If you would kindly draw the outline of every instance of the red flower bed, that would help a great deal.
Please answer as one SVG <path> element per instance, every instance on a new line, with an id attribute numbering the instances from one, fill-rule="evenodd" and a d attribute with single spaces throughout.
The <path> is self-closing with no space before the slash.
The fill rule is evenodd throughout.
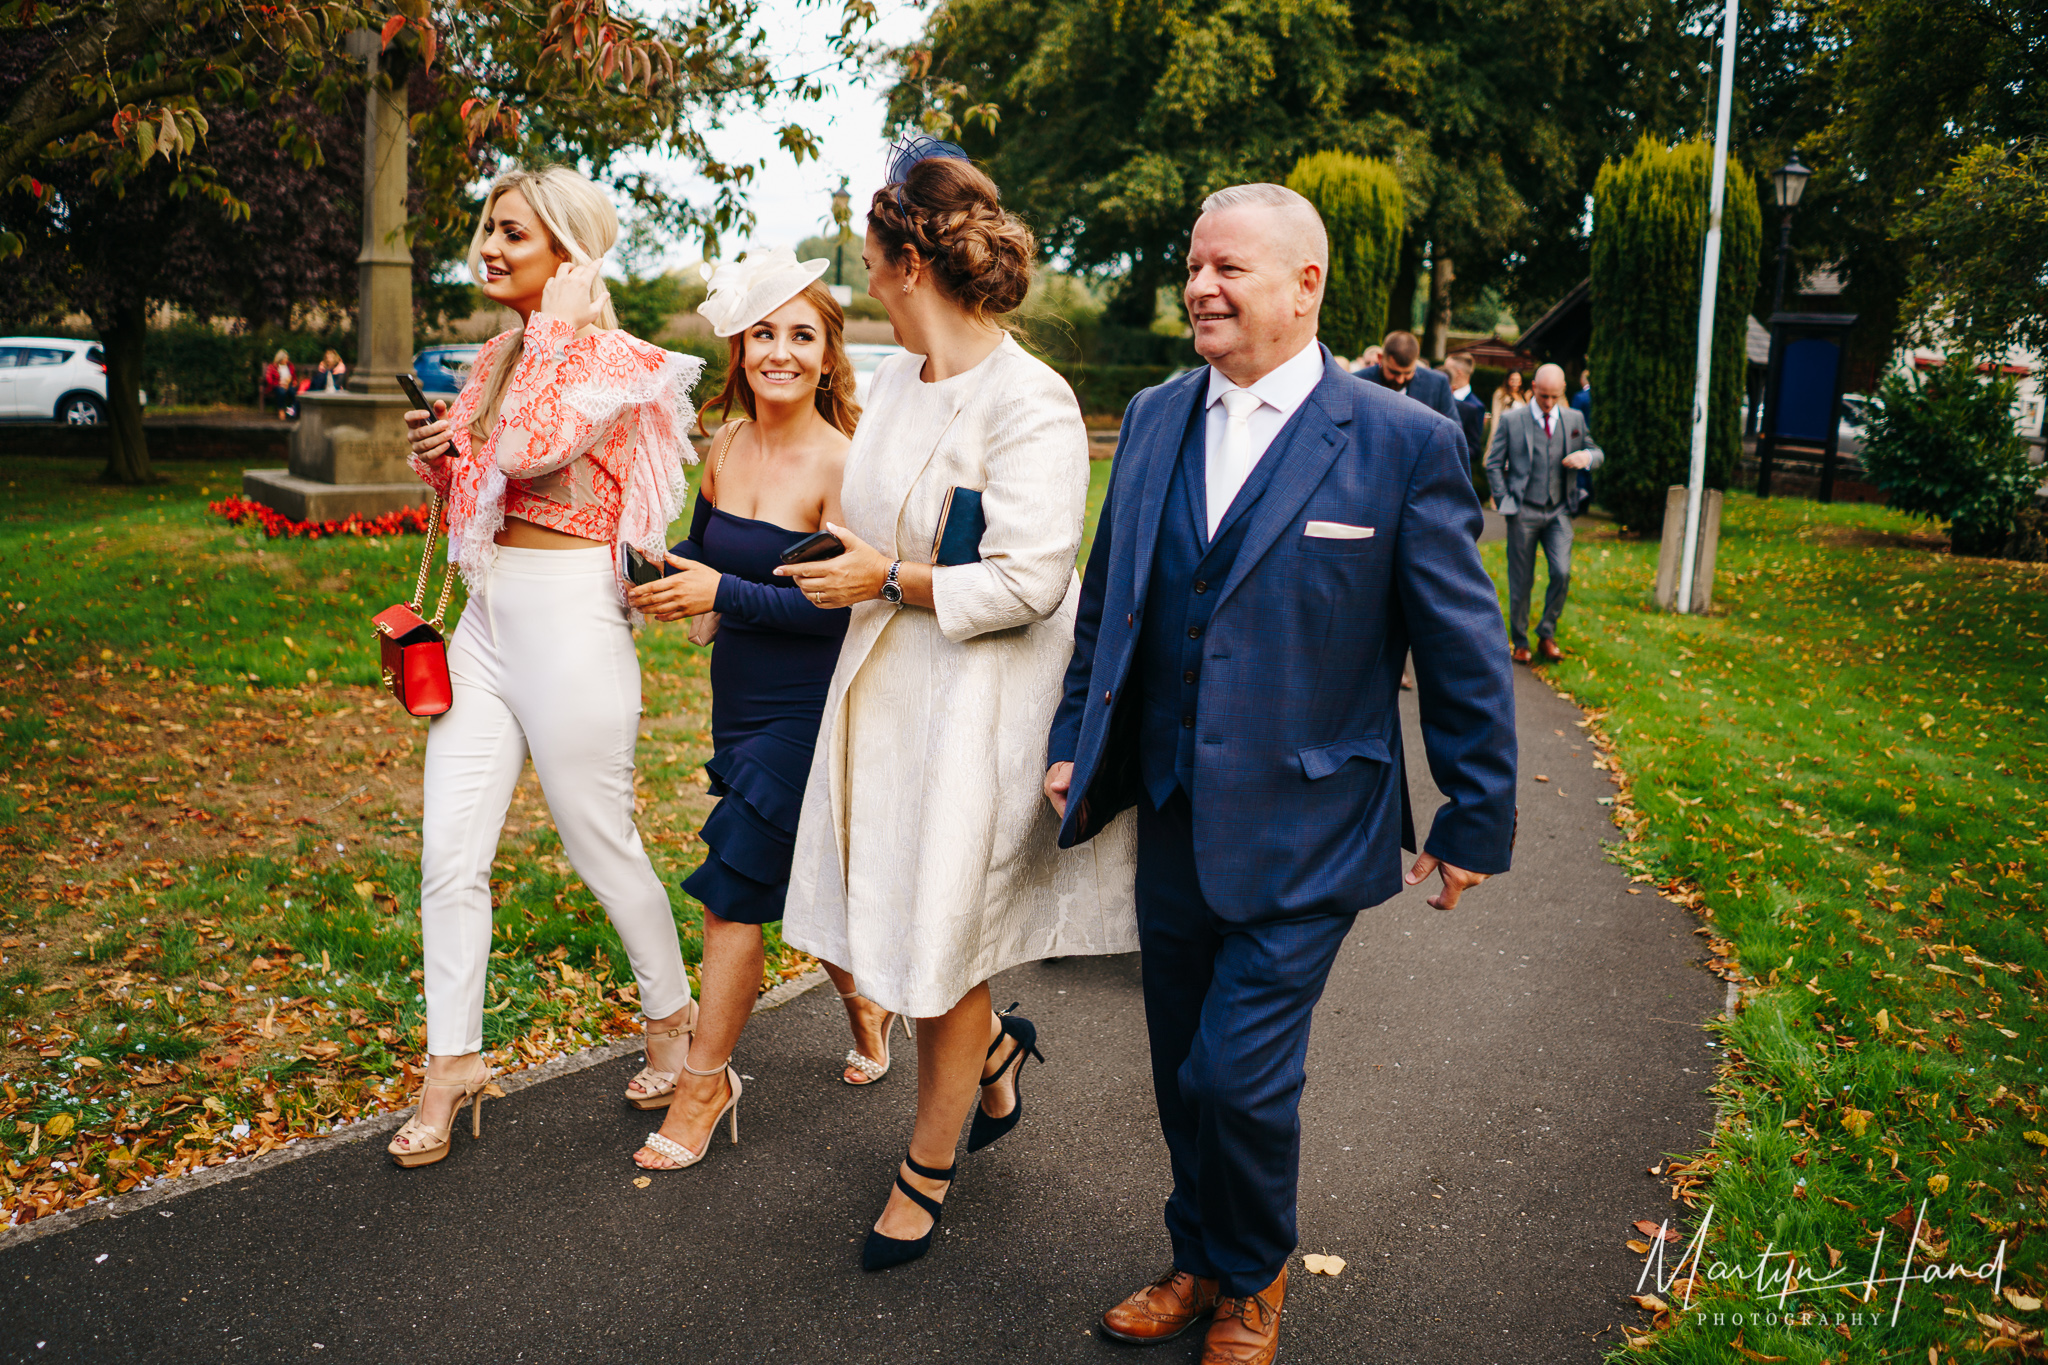
<path id="1" fill-rule="evenodd" d="M 209 503 L 209 509 L 237 526 L 252 520 L 260 524 L 269 538 L 316 538 L 342 536 L 378 536 L 426 533 L 430 507 L 414 505 L 373 518 L 353 514 L 341 520 L 315 521 L 297 521 L 255 501 L 238 496 Z"/>

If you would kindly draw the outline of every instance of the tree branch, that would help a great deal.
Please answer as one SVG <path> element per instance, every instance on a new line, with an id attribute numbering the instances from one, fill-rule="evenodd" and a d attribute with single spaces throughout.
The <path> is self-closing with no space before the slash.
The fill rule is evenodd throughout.
<path id="1" fill-rule="evenodd" d="M 91 66 L 103 64 L 110 50 L 124 50 L 138 45 L 149 32 L 165 27 L 178 8 L 177 0 L 147 0 L 123 12 L 117 7 L 92 21 L 56 49 L 24 87 L 0 127 L 19 130 L 55 119 L 65 102 L 65 78 Z"/>
<path id="2" fill-rule="evenodd" d="M 57 141 L 89 129 L 106 115 L 108 104 L 104 102 L 60 116 L 20 132 L 0 150 L 0 187 L 8 183 Z M 194 71 L 132 86 L 118 93 L 113 106 L 192 92 L 199 83 L 201 73 Z M 247 56 L 260 40 L 254 34 L 211 61 L 209 65 L 235 65 Z"/>

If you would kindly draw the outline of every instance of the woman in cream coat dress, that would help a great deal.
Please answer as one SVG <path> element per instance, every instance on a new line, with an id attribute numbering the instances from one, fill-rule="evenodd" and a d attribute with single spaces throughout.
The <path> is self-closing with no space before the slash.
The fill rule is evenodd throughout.
<path id="1" fill-rule="evenodd" d="M 947 144 L 924 143 L 900 154 L 870 211 L 866 254 L 871 286 L 908 351 L 878 368 L 842 483 L 846 555 L 784 569 L 821 607 L 851 606 L 852 619 L 828 695 L 799 828 L 783 929 L 785 940 L 852 972 L 870 1000 L 918 1018 L 920 1108 L 910 1156 L 862 1257 L 875 1270 L 924 1254 L 950 1177 L 961 1123 L 981 1087 L 970 1152 L 1009 1131 L 1022 1109 L 1015 1082 L 1036 1035 L 1027 1019 L 993 1014 L 986 981 L 1004 968 L 1047 957 L 1135 951 L 1134 842 L 1127 828 L 1068 852 L 1056 848 L 1058 819 L 1040 792 L 1046 730 L 1061 693 L 1080 587 L 1075 569 L 1089 482 L 1087 436 L 1071 389 L 991 320 L 1021 303 L 1034 250 L 1029 231 L 998 207 L 994 184 Z M 978 562 L 932 568 L 932 550 L 954 488 L 980 489 L 986 525 Z"/>

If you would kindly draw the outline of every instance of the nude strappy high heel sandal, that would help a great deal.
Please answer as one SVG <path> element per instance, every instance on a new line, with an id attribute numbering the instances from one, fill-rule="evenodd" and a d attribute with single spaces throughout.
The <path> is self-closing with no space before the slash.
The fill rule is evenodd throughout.
<path id="1" fill-rule="evenodd" d="M 473 1139 L 481 1138 L 481 1112 L 485 1096 L 503 1097 L 504 1092 L 491 1082 L 491 1070 L 479 1055 L 480 1074 L 468 1081 L 423 1080 L 423 1090 L 430 1088 L 454 1088 L 464 1092 L 452 1110 L 447 1128 L 437 1128 L 420 1120 L 418 1112 L 404 1124 L 386 1148 L 399 1167 L 411 1168 L 435 1163 L 445 1158 L 451 1149 L 454 1122 L 465 1104 L 471 1105 Z"/>
<path id="2" fill-rule="evenodd" d="M 882 1031 L 882 1057 L 878 1062 L 855 1049 L 849 1049 L 844 1064 L 857 1069 L 868 1078 L 863 1081 L 852 1080 L 841 1073 L 843 1083 L 857 1087 L 871 1085 L 886 1076 L 892 1064 L 890 1045 L 892 1030 L 900 1021 L 907 1039 L 915 1039 L 909 1019 L 891 1011 L 886 1015 Z M 835 992 L 842 1001 L 865 998 L 856 992 Z"/>
<path id="3" fill-rule="evenodd" d="M 737 1107 L 742 1091 L 741 1078 L 728 1061 L 720 1067 L 701 1071 L 689 1066 L 686 1058 L 682 1069 L 692 1075 L 706 1077 L 724 1073 L 730 1089 L 729 1097 L 713 1121 L 710 1132 L 714 1134 L 719 1123 L 729 1118 L 731 1143 L 738 1144 Z M 658 1130 L 649 1134 L 644 1147 L 676 1163 L 673 1167 L 641 1167 L 646 1170 L 679 1170 L 698 1164 L 708 1153 L 710 1142 L 708 1135 L 704 1151 L 693 1153 L 683 1145 L 663 1135 Z"/>
<path id="4" fill-rule="evenodd" d="M 649 1063 L 633 1078 L 624 1094 L 626 1101 L 636 1109 L 644 1111 L 669 1107 L 672 1102 L 679 1071 L 658 1071 L 651 1064 L 651 1048 L 647 1048 Z M 643 1025 L 643 1046 L 651 1039 L 673 1039 L 679 1036 L 693 1038 L 698 1021 L 698 1002 L 693 998 L 689 1003 L 684 1021 L 672 1028 L 656 1032 L 648 1032 Z M 630 1087 L 635 1084 L 642 1086 L 642 1093 L 635 1094 Z"/>

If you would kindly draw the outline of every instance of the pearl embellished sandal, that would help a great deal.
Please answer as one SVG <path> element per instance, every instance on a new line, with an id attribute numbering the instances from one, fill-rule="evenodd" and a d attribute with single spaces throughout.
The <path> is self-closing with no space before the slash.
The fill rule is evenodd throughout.
<path id="1" fill-rule="evenodd" d="M 655 1166 L 636 1161 L 644 1170 L 679 1170 L 698 1164 L 708 1153 L 710 1142 L 708 1136 L 704 1151 L 694 1152 L 656 1130 L 648 1136 L 642 1150 L 652 1152 L 672 1163 L 667 1166 Z M 724 1074 L 729 1087 L 729 1096 L 712 1123 L 710 1133 L 714 1135 L 720 1122 L 729 1119 L 731 1143 L 738 1143 L 737 1108 L 742 1091 L 741 1078 L 729 1062 L 719 1067 L 701 1071 L 688 1065 L 685 1059 L 682 1069 L 692 1075 L 702 1077 Z"/>
<path id="2" fill-rule="evenodd" d="M 890 1047 L 892 1030 L 900 1022 L 907 1038 L 915 1038 L 909 1019 L 891 1011 L 885 1017 L 881 1032 L 882 1040 L 882 1057 L 878 1062 L 855 1049 L 848 1049 L 844 1065 L 860 1072 L 868 1078 L 860 1082 L 847 1077 L 842 1069 L 841 1079 L 846 1084 L 857 1087 L 871 1085 L 886 1076 L 892 1064 Z M 863 998 L 858 991 L 850 992 L 836 992 L 842 1001 Z"/>

